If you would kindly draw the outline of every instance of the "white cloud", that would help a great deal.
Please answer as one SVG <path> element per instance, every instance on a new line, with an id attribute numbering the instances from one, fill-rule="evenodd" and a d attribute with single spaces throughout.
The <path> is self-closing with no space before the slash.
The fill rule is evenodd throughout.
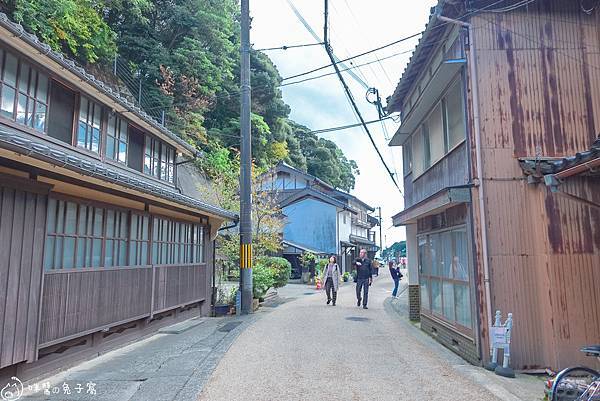
<path id="1" fill-rule="evenodd" d="M 395 0 L 330 0 L 330 38 L 334 53 L 341 59 L 381 46 L 423 30 L 429 16 L 430 8 L 436 4 L 436 0 L 419 1 Z M 384 221 L 383 228 L 388 245 L 405 237 L 404 229 L 392 227 L 391 216 L 403 209 L 403 199 L 386 172 L 362 127 L 345 130 L 321 135 L 335 142 L 344 152 L 348 158 L 356 160 L 361 173 L 357 178 L 354 194 L 369 204 L 382 207 Z M 284 99 L 292 108 L 291 118 L 313 130 L 358 122 L 345 96 L 341 85 L 335 75 L 330 76 L 283 88 Z M 251 41 L 256 49 L 315 42 L 284 0 L 251 0 L 252 27 Z M 329 64 L 329 59 L 321 46 L 314 46 L 280 51 L 269 51 L 269 55 L 278 68 L 281 75 L 286 77 Z M 377 87 L 383 100 L 392 93 L 410 57 L 411 52 L 353 70 L 370 86 Z M 369 127 L 376 143 L 391 170 L 397 172 L 396 179 L 402 187 L 402 166 L 401 147 L 388 147 L 381 124 L 371 124 Z M 316 0 L 291 0 L 318 36 L 323 34 L 323 2 Z M 347 74 L 343 73 L 365 120 L 377 119 L 378 115 L 375 108 L 365 100 L 365 89 Z M 351 61 L 356 64 L 374 61 L 399 52 L 412 50 L 418 41 L 413 39 Z M 398 126 L 395 122 L 387 121 L 388 134 L 392 136 Z M 320 71 L 314 75 L 332 72 L 332 67 Z"/>

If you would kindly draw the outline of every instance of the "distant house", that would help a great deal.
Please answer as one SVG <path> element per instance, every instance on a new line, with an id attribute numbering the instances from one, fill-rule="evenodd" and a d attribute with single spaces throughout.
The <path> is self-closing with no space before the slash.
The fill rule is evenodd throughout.
<path id="1" fill-rule="evenodd" d="M 303 252 L 311 252 L 319 256 L 337 255 L 342 271 L 349 271 L 351 267 L 351 259 L 358 253 L 357 248 L 366 247 L 373 255 L 376 249 L 373 227 L 378 221 L 367 214 L 375 210 L 352 195 L 336 189 L 314 176 L 301 171 L 280 161 L 265 177 L 262 183 L 263 190 L 273 191 L 277 193 L 279 204 L 286 218 L 286 222 L 283 232 L 283 256 L 292 262 L 293 276 L 299 277 L 301 268 L 298 259 Z"/>
<path id="2" fill-rule="evenodd" d="M 88 358 L 111 346 L 144 335 L 170 322 L 193 316 L 207 315 L 210 310 L 214 239 L 222 222 L 237 218 L 234 214 L 206 202 L 197 188 L 194 168 L 188 162 L 196 156 L 196 150 L 104 84 L 0 14 L 0 321 L 0 377 L 15 375 L 22 379 L 62 365 L 70 358 Z"/>
<path id="3" fill-rule="evenodd" d="M 598 144 L 592 145 L 600 130 L 600 10 L 583 11 L 579 1 L 555 0 L 526 2 L 460 1 L 440 0 L 388 104 L 388 112 L 400 112 L 402 123 L 389 145 L 403 147 L 405 209 L 394 217 L 394 226 L 406 226 L 411 318 L 420 319 L 422 329 L 475 365 L 489 361 L 490 325 L 494 311 L 513 312 L 515 325 L 512 333 L 511 364 L 516 369 L 562 368 L 568 365 L 590 363 L 578 349 L 589 343 L 598 343 L 600 332 L 600 182 L 598 178 Z"/>

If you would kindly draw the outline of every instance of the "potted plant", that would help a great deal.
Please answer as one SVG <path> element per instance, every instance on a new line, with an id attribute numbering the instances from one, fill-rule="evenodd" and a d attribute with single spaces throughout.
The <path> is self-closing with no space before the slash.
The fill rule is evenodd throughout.
<path id="1" fill-rule="evenodd" d="M 350 277 L 350 273 L 346 271 L 347 272 L 344 272 L 342 276 L 343 282 L 348 282 Z"/>
<path id="2" fill-rule="evenodd" d="M 227 298 L 228 298 L 225 292 L 222 288 L 218 288 L 217 297 L 216 304 L 215 302 L 214 309 L 214 315 L 217 316 L 223 316 L 227 314 L 229 310 L 229 303 Z"/>

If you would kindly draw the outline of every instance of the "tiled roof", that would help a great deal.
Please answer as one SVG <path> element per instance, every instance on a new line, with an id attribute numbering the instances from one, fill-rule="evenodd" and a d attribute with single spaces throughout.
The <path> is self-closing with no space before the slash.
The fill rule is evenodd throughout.
<path id="1" fill-rule="evenodd" d="M 37 159 L 46 161 L 90 177 L 95 177 L 105 181 L 115 183 L 124 187 L 178 203 L 208 213 L 228 219 L 237 220 L 237 215 L 231 212 L 178 192 L 173 188 L 141 178 L 132 173 L 128 173 L 110 165 L 64 149 L 52 143 L 4 126 L 0 125 L 0 146 Z"/>
<path id="2" fill-rule="evenodd" d="M 541 176 L 551 174 L 556 174 L 568 169 L 579 166 L 600 158 L 600 135 L 595 141 L 594 141 L 589 150 L 579 152 L 572 156 L 551 160 L 527 159 L 520 159 L 519 162 L 521 168 L 526 175 Z"/>
<path id="3" fill-rule="evenodd" d="M 0 12 L 0 26 L 8 30 L 23 41 L 30 45 L 46 56 L 83 80 L 87 82 L 122 106 L 131 111 L 135 116 L 157 129 L 164 135 L 178 144 L 193 155 L 197 155 L 197 149 L 192 146 L 168 129 L 160 124 L 144 111 L 137 106 L 108 85 L 91 74 L 72 60 L 67 58 L 61 53 L 55 51 L 47 44 L 40 41 L 37 36 L 27 32 L 21 25 L 10 20 L 6 14 Z"/>

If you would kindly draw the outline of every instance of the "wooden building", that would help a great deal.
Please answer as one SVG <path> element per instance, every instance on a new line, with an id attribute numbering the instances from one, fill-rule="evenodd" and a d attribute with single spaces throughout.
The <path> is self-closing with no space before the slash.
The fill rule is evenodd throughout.
<path id="1" fill-rule="evenodd" d="M 600 212 L 598 201 L 600 182 L 583 164 L 579 176 L 568 178 L 548 169 L 547 163 L 570 163 L 581 159 L 581 152 L 589 152 L 600 130 L 600 8 L 585 9 L 579 1 L 555 0 L 514 1 L 440 0 L 433 10 L 425 30 L 393 95 L 388 100 L 388 112 L 401 112 L 402 124 L 389 145 L 403 147 L 405 209 L 394 217 L 394 225 L 407 227 L 411 318 L 420 319 L 422 329 L 475 365 L 489 360 L 489 323 L 495 310 L 514 314 L 512 367 L 525 370 L 558 369 L 571 364 L 594 364 L 577 350 L 584 345 L 600 342 Z M 544 183 L 543 175 L 563 183 L 561 191 L 574 196 L 562 196 Z"/>
<path id="2" fill-rule="evenodd" d="M 0 14 L 0 323 L 0 377 L 16 375 L 23 379 L 64 364 L 66 359 L 84 358 L 116 344 L 134 339 L 174 320 L 208 314 L 210 307 L 214 239 L 222 222 L 237 218 L 233 214 L 203 201 L 198 189 L 193 187 L 193 167 L 186 162 L 197 156 L 194 148 L 166 129 L 103 83 Z"/>

